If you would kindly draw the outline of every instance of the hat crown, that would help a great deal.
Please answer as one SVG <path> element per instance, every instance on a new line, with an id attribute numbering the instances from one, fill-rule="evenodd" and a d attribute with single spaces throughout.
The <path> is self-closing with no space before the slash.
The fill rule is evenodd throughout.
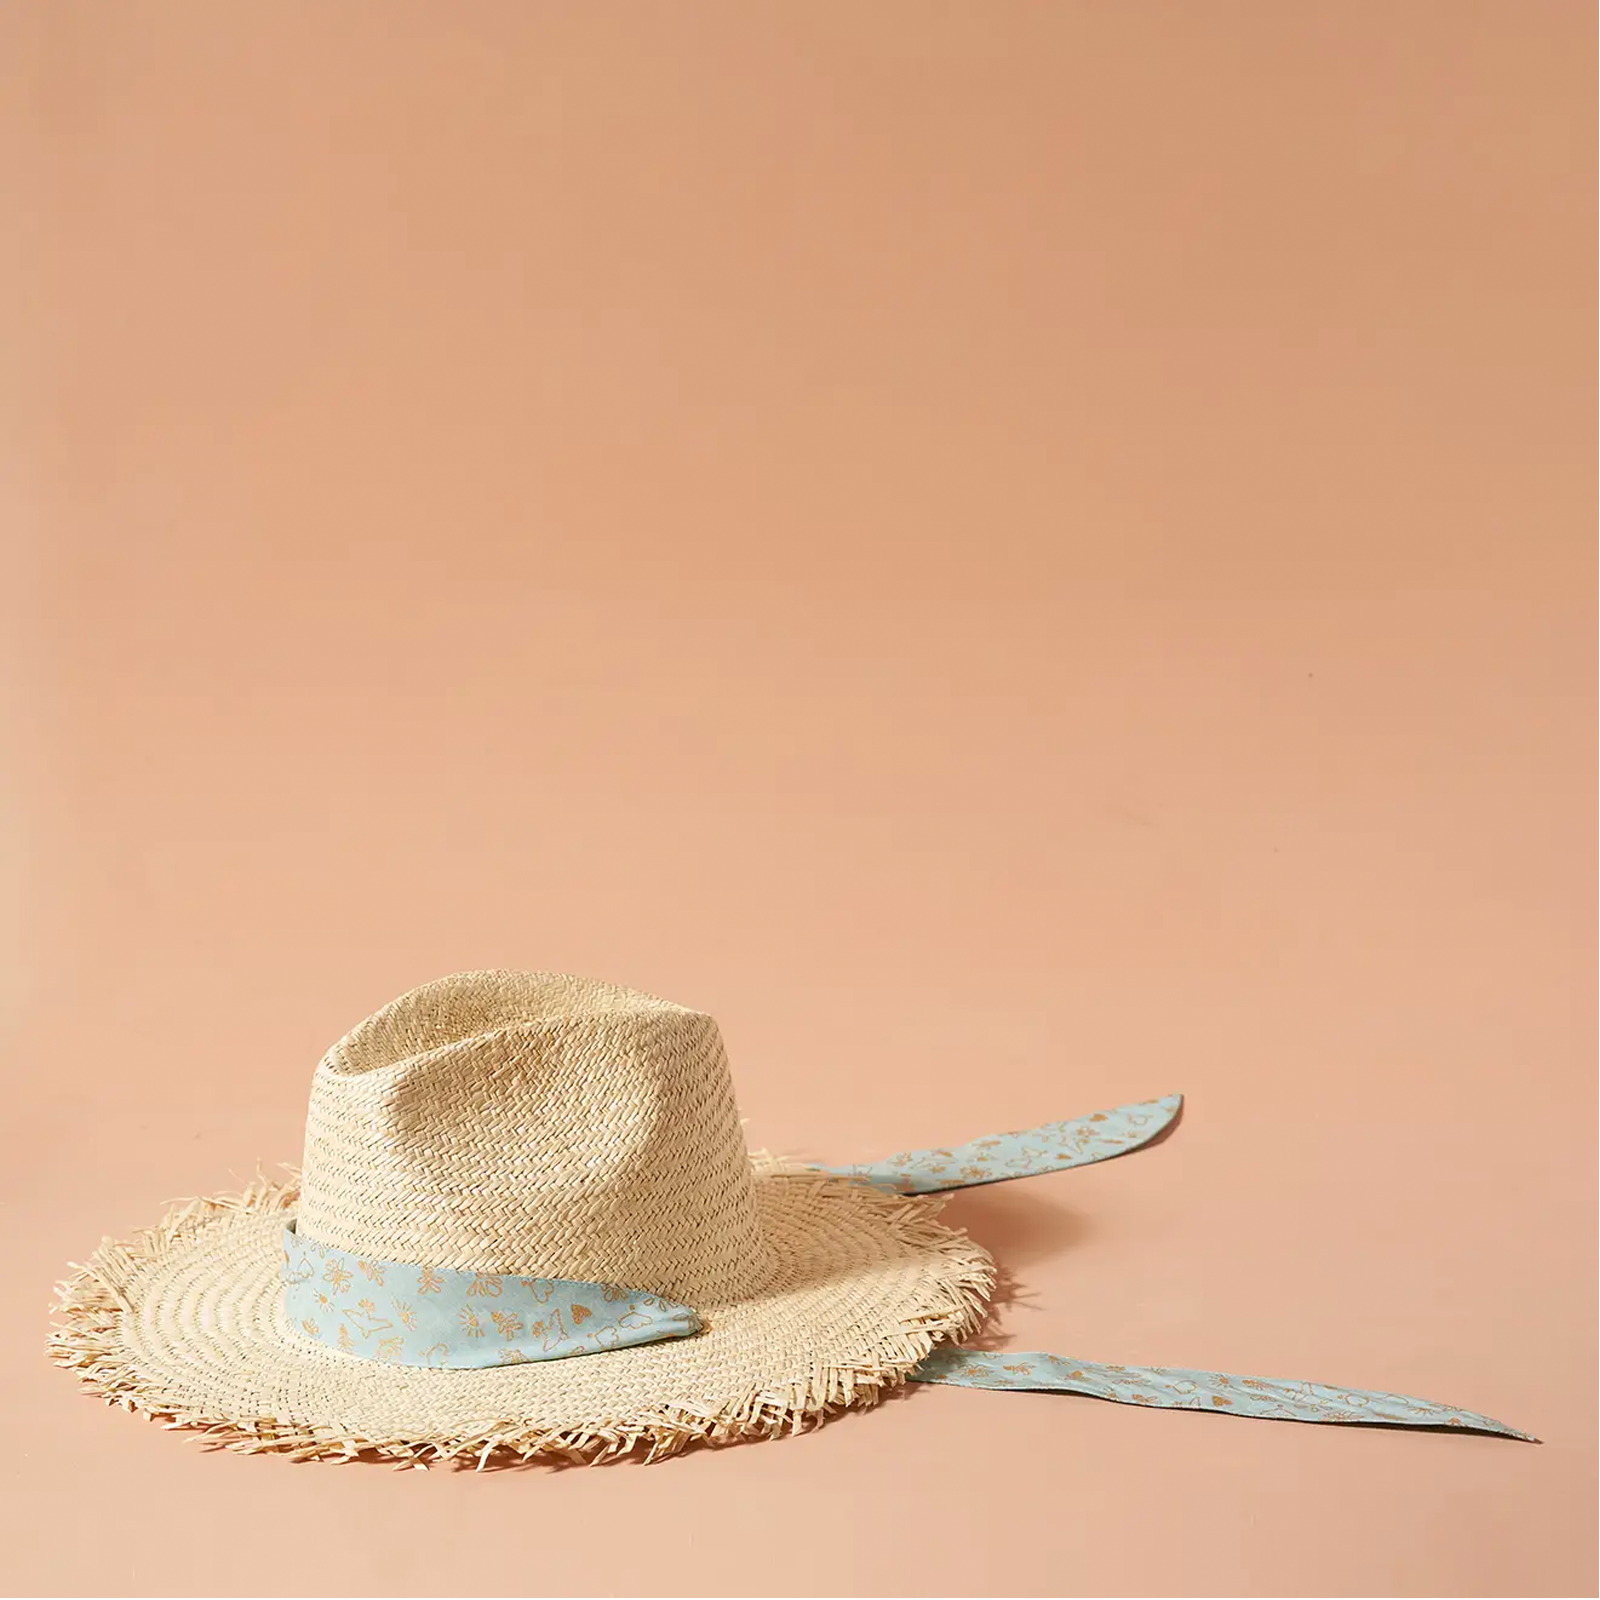
<path id="1" fill-rule="evenodd" d="M 309 1105 L 298 1224 L 305 1236 L 360 1257 L 479 1272 L 614 1282 L 706 1305 L 751 1293 L 770 1267 L 725 1050 L 712 1017 L 627 988 L 562 974 L 492 971 L 460 974 L 419 987 L 379 1010 L 333 1046 L 315 1071 Z"/>

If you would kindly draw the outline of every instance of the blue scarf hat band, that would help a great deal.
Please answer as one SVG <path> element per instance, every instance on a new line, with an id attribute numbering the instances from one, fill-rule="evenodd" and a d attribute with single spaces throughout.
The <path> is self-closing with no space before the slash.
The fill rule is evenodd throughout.
<path id="1" fill-rule="evenodd" d="M 467 1369 L 588 1356 L 663 1340 L 693 1337 L 705 1324 L 693 1308 L 645 1288 L 532 1276 L 466 1272 L 440 1266 L 379 1260 L 352 1255 L 302 1235 L 292 1221 L 284 1228 L 281 1272 L 285 1318 L 296 1335 L 367 1360 L 406 1366 Z M 1533 1436 L 1475 1412 L 1403 1395 L 1321 1384 L 1173 1368 L 1098 1364 L 1050 1354 L 981 1351 L 944 1344 L 910 1372 L 910 1380 L 978 1388 L 1070 1393 L 1125 1404 L 1206 1411 L 1239 1417 L 1464 1430 L 1530 1440 Z M 1147 1146 L 1172 1126 L 1183 1100 L 1173 1095 L 947 1148 L 902 1152 L 877 1163 L 813 1169 L 910 1195 L 953 1190 L 1096 1163 Z"/>

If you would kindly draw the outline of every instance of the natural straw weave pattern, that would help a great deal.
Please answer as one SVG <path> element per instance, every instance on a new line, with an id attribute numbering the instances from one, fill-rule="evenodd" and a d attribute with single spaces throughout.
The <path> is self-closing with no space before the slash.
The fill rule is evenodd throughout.
<path id="1" fill-rule="evenodd" d="M 623 989 L 544 974 L 478 973 L 430 984 L 375 1014 L 331 1050 L 314 1076 L 303 1185 L 260 1183 L 239 1197 L 190 1202 L 132 1242 L 106 1243 L 60 1292 L 53 1355 L 111 1402 L 206 1431 L 231 1448 L 344 1458 L 371 1451 L 406 1462 L 445 1459 L 482 1465 L 496 1452 L 584 1461 L 799 1431 L 845 1406 L 874 1403 L 941 1340 L 962 1337 L 980 1321 L 994 1278 L 988 1254 L 934 1219 L 940 1199 L 908 1199 L 745 1153 L 721 1041 L 710 1017 Z M 688 1299 L 708 1322 L 701 1335 L 596 1355 L 470 1371 L 384 1366 L 303 1340 L 284 1324 L 278 1278 L 283 1220 L 296 1213 L 302 1232 L 354 1252 L 431 1266 L 615 1281 Z"/>
<path id="2" fill-rule="evenodd" d="M 308 1114 L 299 1225 L 306 1236 L 361 1256 L 479 1271 L 622 1283 L 706 1306 L 754 1291 L 773 1265 L 756 1222 L 753 1181 L 724 1048 L 713 1018 L 627 989 L 558 975 L 488 971 L 442 980 L 407 994 L 362 1024 L 331 1050 L 315 1073 Z"/>

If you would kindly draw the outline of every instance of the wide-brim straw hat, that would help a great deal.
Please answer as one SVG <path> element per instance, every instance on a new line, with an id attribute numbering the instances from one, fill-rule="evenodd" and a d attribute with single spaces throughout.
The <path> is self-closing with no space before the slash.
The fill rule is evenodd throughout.
<path id="1" fill-rule="evenodd" d="M 409 1460 L 550 1456 L 585 1461 L 796 1432 L 848 1406 L 872 1404 L 942 1342 L 962 1337 L 980 1322 L 993 1285 L 993 1261 L 979 1245 L 936 1220 L 940 1197 L 902 1195 L 747 1151 L 722 1038 L 711 1016 L 621 987 L 555 974 L 498 971 L 461 974 L 415 989 L 371 1016 L 333 1046 L 314 1072 L 300 1176 L 178 1206 L 152 1229 L 126 1242 L 107 1241 L 60 1292 L 53 1354 L 112 1402 L 209 1433 L 232 1448 L 338 1458 L 369 1452 Z M 691 1309 L 700 1331 L 561 1359 L 527 1359 L 514 1340 L 505 1364 L 434 1370 L 405 1349 L 417 1297 L 409 1275 L 546 1285 L 553 1279 L 646 1295 L 656 1314 Z M 285 1275 L 334 1304 L 330 1318 L 292 1320 Z M 370 1274 L 364 1312 L 348 1309 Z"/>

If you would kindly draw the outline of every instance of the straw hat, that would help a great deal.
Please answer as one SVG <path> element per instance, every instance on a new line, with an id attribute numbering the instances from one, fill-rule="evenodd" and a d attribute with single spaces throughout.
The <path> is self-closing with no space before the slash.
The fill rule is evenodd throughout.
<path id="1" fill-rule="evenodd" d="M 107 1242 L 60 1292 L 53 1355 L 113 1403 L 207 1431 L 232 1448 L 314 1457 L 486 1458 L 495 1451 L 583 1460 L 798 1431 L 847 1406 L 872 1404 L 942 1341 L 959 1338 L 979 1323 L 994 1281 L 988 1253 L 934 1219 L 939 1197 L 907 1197 L 746 1151 L 722 1039 L 711 1016 L 624 988 L 557 974 L 497 971 L 456 975 L 413 990 L 364 1021 L 329 1051 L 313 1076 L 300 1178 L 185 1204 L 133 1241 Z M 503 1282 L 514 1295 L 571 1291 L 566 1345 L 529 1347 L 542 1324 L 506 1305 L 492 1326 L 508 1365 L 484 1365 L 493 1339 L 436 1343 L 443 1370 L 417 1349 L 415 1288 L 443 1283 L 486 1295 L 461 1307 L 463 1325 Z M 329 1302 L 329 1315 L 296 1317 L 295 1293 Z"/>

